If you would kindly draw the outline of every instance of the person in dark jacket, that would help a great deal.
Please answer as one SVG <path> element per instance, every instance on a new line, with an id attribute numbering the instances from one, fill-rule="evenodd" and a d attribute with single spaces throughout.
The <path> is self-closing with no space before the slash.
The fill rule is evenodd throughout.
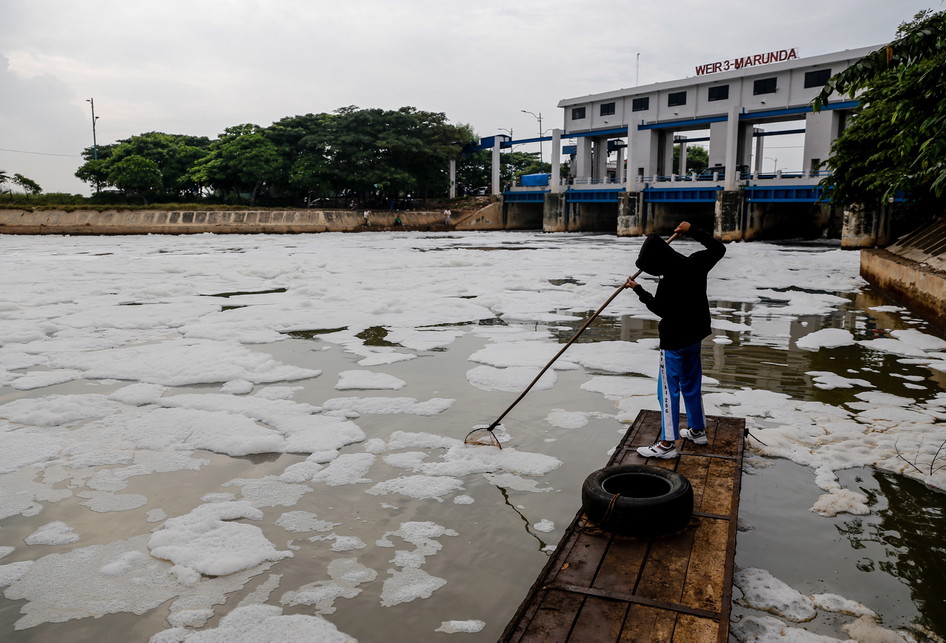
<path id="1" fill-rule="evenodd" d="M 660 278 L 655 295 L 651 294 L 630 277 L 625 286 L 632 288 L 649 310 L 659 316 L 660 363 L 658 387 L 658 398 L 661 408 L 661 436 L 653 445 L 636 449 L 641 456 L 668 459 L 678 456 L 674 443 L 680 436 L 697 444 L 707 444 L 705 415 L 703 410 L 701 389 L 702 369 L 700 352 L 702 340 L 711 334 L 710 312 L 706 290 L 708 273 L 725 254 L 724 244 L 686 222 L 681 222 L 674 232 L 688 235 L 705 247 L 687 257 L 676 251 L 658 235 L 650 235 L 643 243 L 636 264 L 642 271 Z M 683 395 L 689 427 L 679 430 L 679 399 Z"/>

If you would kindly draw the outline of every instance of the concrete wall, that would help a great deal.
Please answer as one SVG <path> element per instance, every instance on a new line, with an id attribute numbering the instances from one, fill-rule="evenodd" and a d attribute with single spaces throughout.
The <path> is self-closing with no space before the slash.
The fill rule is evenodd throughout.
<path id="1" fill-rule="evenodd" d="M 789 238 L 812 239 L 824 237 L 837 238 L 841 232 L 841 214 L 838 209 L 828 205 L 775 203 L 749 203 L 747 209 L 747 218 L 745 227 L 744 240 L 749 241 L 764 239 L 784 239 Z"/>
<path id="2" fill-rule="evenodd" d="M 454 229 L 471 231 L 480 230 L 504 230 L 503 205 L 502 201 L 495 201 L 481 208 L 466 213 L 454 214 Z"/>
<path id="3" fill-rule="evenodd" d="M 510 230 L 543 230 L 543 214 L 544 206 L 543 202 L 530 202 L 528 203 L 507 203 L 504 207 L 505 229 Z"/>
<path id="4" fill-rule="evenodd" d="M 946 273 L 930 269 L 925 265 L 890 252 L 885 249 L 872 249 L 861 250 L 860 272 L 862 277 L 886 295 L 932 323 L 942 332 L 946 332 Z"/>
<path id="5" fill-rule="evenodd" d="M 283 233 L 348 232 L 369 229 L 394 229 L 395 216 L 400 215 L 403 228 L 416 230 L 453 229 L 502 229 L 501 204 L 490 204 L 499 207 L 499 224 L 495 226 L 497 207 L 478 218 L 474 212 L 455 217 L 452 226 L 445 226 L 443 212 L 414 211 L 397 213 L 389 211 L 371 212 L 368 229 L 364 225 L 363 211 L 319 210 L 162 211 L 152 210 L 39 210 L 33 211 L 8 209 L 0 210 L 0 234 L 64 234 L 127 235 L 131 234 L 264 233 L 276 234 Z"/>

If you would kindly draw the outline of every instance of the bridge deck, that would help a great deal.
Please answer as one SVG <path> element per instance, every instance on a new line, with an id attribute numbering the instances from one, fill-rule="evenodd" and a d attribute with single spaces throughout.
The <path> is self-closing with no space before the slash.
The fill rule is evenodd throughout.
<path id="1" fill-rule="evenodd" d="M 654 411 L 641 411 L 607 465 L 646 464 L 674 469 L 689 479 L 694 491 L 694 516 L 687 528 L 678 533 L 647 539 L 611 535 L 593 527 L 580 510 L 503 634 L 501 641 L 568 641 L 727 642 L 728 636 L 745 422 L 742 418 L 708 417 L 708 446 L 678 443 L 681 457 L 673 460 L 645 460 L 636 453 L 635 447 L 652 444 L 659 432 L 660 414 Z"/>

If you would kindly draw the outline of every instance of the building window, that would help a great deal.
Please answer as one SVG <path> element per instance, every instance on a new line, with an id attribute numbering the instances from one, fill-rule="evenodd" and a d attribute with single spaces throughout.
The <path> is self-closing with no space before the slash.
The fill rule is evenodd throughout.
<path id="1" fill-rule="evenodd" d="M 580 120 L 585 118 L 586 112 L 586 107 L 577 107 L 572 109 L 572 120 Z"/>
<path id="2" fill-rule="evenodd" d="M 772 77 L 754 81 L 753 88 L 753 95 L 759 95 L 776 93 L 777 89 L 777 77 Z"/>
<path id="3" fill-rule="evenodd" d="M 602 116 L 615 115 L 615 102 L 611 102 L 609 103 L 605 103 L 600 105 L 600 115 Z"/>
<path id="4" fill-rule="evenodd" d="M 822 70 L 807 72 L 806 71 L 804 79 L 804 88 L 821 87 L 827 83 L 831 76 L 831 69 L 824 69 Z"/>
<path id="5" fill-rule="evenodd" d="M 649 108 L 649 97 L 638 98 L 632 99 L 632 111 L 647 111 Z"/>
<path id="6" fill-rule="evenodd" d="M 668 93 L 668 107 L 670 107 L 686 105 L 687 99 L 687 91 Z"/>
<path id="7" fill-rule="evenodd" d="M 708 87 L 708 101 L 728 100 L 729 96 L 729 85 L 721 85 L 721 86 Z"/>

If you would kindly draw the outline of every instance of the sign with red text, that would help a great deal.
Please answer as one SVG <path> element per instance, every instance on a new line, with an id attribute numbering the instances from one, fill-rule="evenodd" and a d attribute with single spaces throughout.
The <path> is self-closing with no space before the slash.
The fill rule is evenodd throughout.
<path id="1" fill-rule="evenodd" d="M 745 56 L 696 66 L 696 75 L 701 75 L 743 69 L 755 66 L 797 59 L 798 57 L 797 48 L 792 48 Z"/>

